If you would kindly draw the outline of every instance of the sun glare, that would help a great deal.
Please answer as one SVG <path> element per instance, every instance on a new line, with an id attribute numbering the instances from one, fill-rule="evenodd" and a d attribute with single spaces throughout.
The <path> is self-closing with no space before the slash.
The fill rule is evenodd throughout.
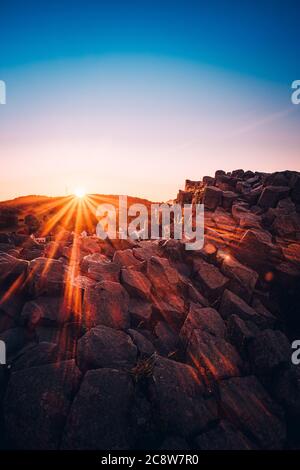
<path id="1" fill-rule="evenodd" d="M 86 193 L 84 189 L 85 188 L 76 188 L 75 192 L 74 193 L 76 197 L 81 199 L 85 197 Z"/>

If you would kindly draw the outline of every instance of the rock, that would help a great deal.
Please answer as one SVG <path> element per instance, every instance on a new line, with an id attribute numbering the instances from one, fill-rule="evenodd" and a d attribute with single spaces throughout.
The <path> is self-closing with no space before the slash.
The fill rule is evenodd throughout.
<path id="1" fill-rule="evenodd" d="M 222 420 L 216 427 L 200 435 L 195 438 L 195 442 L 198 449 L 203 450 L 209 451 L 216 450 L 225 450 L 229 451 L 236 450 L 248 450 L 255 449 L 255 445 L 250 442 L 241 432 L 236 429 L 226 420 Z"/>
<path id="2" fill-rule="evenodd" d="M 222 204 L 222 190 L 213 186 L 206 186 L 206 187 L 204 191 L 203 203 L 205 207 L 205 209 L 214 210 L 219 206 Z"/>
<path id="3" fill-rule="evenodd" d="M 137 298 L 131 298 L 129 304 L 129 311 L 130 315 L 134 321 L 135 321 L 139 324 L 142 323 L 148 325 L 150 323 L 152 315 L 152 304 L 141 299 Z"/>
<path id="4" fill-rule="evenodd" d="M 246 231 L 239 244 L 237 255 L 240 260 L 256 270 L 265 269 L 277 264 L 281 259 L 282 256 L 280 248 L 272 243 L 271 235 L 266 231 L 250 229 Z M 254 252 L 257 256 L 252 256 Z"/>
<path id="5" fill-rule="evenodd" d="M 287 246 L 282 248 L 284 257 L 286 260 L 291 262 L 297 266 L 300 267 L 300 244 L 298 243 L 292 243 Z"/>
<path id="6" fill-rule="evenodd" d="M 85 375 L 80 388 L 73 402 L 64 432 L 61 449 L 78 450 L 108 450 L 127 450 L 131 448 L 134 438 L 133 430 L 130 424 L 130 414 L 133 401 L 134 390 L 132 381 L 127 373 L 112 369 L 100 369 L 98 370 L 88 371 Z"/>
<path id="7" fill-rule="evenodd" d="M 123 332 L 104 326 L 97 326 L 91 329 L 83 336 L 79 339 L 77 349 L 77 362 L 80 369 L 84 371 L 90 369 L 105 368 L 130 368 L 134 366 L 137 356 L 137 348 L 133 343 L 129 335 Z"/>
<path id="8" fill-rule="evenodd" d="M 201 373 L 206 375 L 208 381 L 218 381 L 228 377 L 239 376 L 243 366 L 242 361 L 235 348 L 229 343 L 222 338 L 213 336 L 202 330 L 197 329 L 193 331 L 187 349 L 187 355 L 189 362 L 195 366 Z"/>
<path id="9" fill-rule="evenodd" d="M 177 292 L 173 293 L 169 292 L 165 301 L 158 297 L 152 297 L 152 310 L 154 318 L 161 318 L 165 319 L 168 324 L 173 328 L 177 330 L 181 328 L 186 316 L 185 305 L 184 299 L 178 296 Z"/>
<path id="10" fill-rule="evenodd" d="M 209 305 L 209 303 L 207 299 L 194 287 L 192 283 L 188 282 L 187 287 L 187 295 L 190 300 L 191 301 L 204 307 L 208 307 Z"/>
<path id="11" fill-rule="evenodd" d="M 193 193 L 190 191 L 185 191 L 179 190 L 179 191 L 176 198 L 177 203 L 182 204 L 180 205 L 188 204 L 192 203 L 192 199 Z"/>
<path id="12" fill-rule="evenodd" d="M 6 253 L 0 252 L 0 282 L 8 281 L 6 282 L 12 282 L 19 278 L 21 283 L 22 279 L 27 272 L 29 262 L 16 258 Z"/>
<path id="13" fill-rule="evenodd" d="M 239 224 L 240 224 L 240 222 L 241 218 L 249 215 L 248 205 L 244 203 L 234 203 L 232 206 L 232 215 L 235 221 Z"/>
<path id="14" fill-rule="evenodd" d="M 289 196 L 290 190 L 291 189 L 287 186 L 266 186 L 263 190 L 261 195 L 258 201 L 258 205 L 264 208 L 276 207 L 277 204 L 279 200 L 283 199 Z"/>
<path id="15" fill-rule="evenodd" d="M 264 318 L 265 322 L 265 326 L 270 327 L 268 328 L 273 328 L 277 320 L 275 316 L 266 308 L 260 300 L 259 298 L 255 297 L 254 297 L 252 301 L 252 306 L 257 313 L 258 313 Z"/>
<path id="16" fill-rule="evenodd" d="M 82 237 L 84 238 L 80 238 L 80 246 L 81 250 L 87 252 L 91 254 L 98 253 L 100 253 L 101 249 L 99 239 L 91 237 Z"/>
<path id="17" fill-rule="evenodd" d="M 79 384 L 81 374 L 73 361 L 66 361 L 58 364 L 44 365 L 14 372 L 11 376 L 6 393 L 4 404 L 5 422 L 8 435 L 18 449 L 51 450 L 58 449 L 65 422 L 71 402 Z M 30 424 L 34 416 L 34 426 Z"/>
<path id="18" fill-rule="evenodd" d="M 155 257 L 159 256 L 160 252 L 160 247 L 158 243 L 158 241 L 150 241 L 146 240 L 148 241 L 142 241 L 139 243 L 139 247 L 137 247 L 133 248 L 133 253 L 136 258 L 141 261 L 149 260 L 151 257 Z"/>
<path id="19" fill-rule="evenodd" d="M 95 253 L 84 257 L 81 263 L 81 268 L 83 272 L 85 272 L 88 277 L 99 282 L 103 281 L 107 281 L 118 282 L 120 273 L 120 265 L 116 263 L 112 262 L 105 256 L 99 253 Z"/>
<path id="20" fill-rule="evenodd" d="M 262 221 L 260 216 L 254 214 L 249 212 L 250 213 L 244 213 L 246 214 L 240 216 L 239 220 L 240 228 L 243 229 L 256 229 L 260 230 L 262 228 L 261 225 Z"/>
<path id="21" fill-rule="evenodd" d="M 203 293 L 208 299 L 213 300 L 217 299 L 222 293 L 228 284 L 228 278 L 225 277 L 216 266 L 208 263 L 199 257 L 194 260 L 194 265 L 195 277 L 199 282 Z"/>
<path id="22" fill-rule="evenodd" d="M 271 374 L 277 369 L 290 363 L 291 351 L 289 342 L 285 335 L 281 331 L 265 330 L 258 334 L 249 341 L 247 346 L 249 355 L 255 374 L 262 375 Z"/>
<path id="23" fill-rule="evenodd" d="M 63 254 L 63 244 L 55 241 L 51 241 L 47 243 L 44 248 L 44 256 L 47 258 L 57 259 L 61 257 Z"/>
<path id="24" fill-rule="evenodd" d="M 39 258 L 32 260 L 29 264 L 28 280 L 30 293 L 35 296 L 46 295 L 58 295 L 64 291 L 67 276 L 65 266 L 60 261 L 47 258 Z"/>
<path id="25" fill-rule="evenodd" d="M 57 362 L 66 360 L 71 359 L 71 355 L 69 351 L 60 350 L 55 343 L 42 342 L 29 348 L 13 362 L 12 367 L 13 372 L 20 370 L 27 369 L 32 367 L 41 366 L 47 364 L 57 363 Z"/>
<path id="26" fill-rule="evenodd" d="M 52 323 L 61 324 L 71 320 L 72 316 L 72 312 L 62 297 L 39 297 L 34 300 L 25 303 L 22 311 L 21 316 L 25 321 L 31 325 L 35 325 L 41 322 L 45 324 L 50 324 Z"/>
<path id="27" fill-rule="evenodd" d="M 294 237 L 298 234 L 300 234 L 300 215 L 296 213 L 291 214 L 284 214 L 276 216 L 271 228 L 274 233 L 282 237 Z"/>
<path id="28" fill-rule="evenodd" d="M 241 318 L 237 315 L 234 314 L 229 316 L 227 323 L 228 338 L 233 345 L 237 348 L 239 352 L 243 354 L 245 351 L 249 340 L 261 331 L 259 329 L 252 321 L 246 321 Z"/>
<path id="29" fill-rule="evenodd" d="M 122 250 L 116 251 L 113 258 L 113 262 L 121 267 L 129 267 L 133 266 L 137 268 L 141 266 L 142 262 L 135 257 L 132 250 L 130 249 L 126 249 L 128 250 Z"/>
<path id="30" fill-rule="evenodd" d="M 248 377 L 237 377 L 222 381 L 219 386 L 220 396 L 220 406 L 222 411 L 229 421 L 233 421 L 238 428 L 248 436 L 261 448 L 265 450 L 277 449 L 282 449 L 286 438 L 286 431 L 281 408 L 273 402 L 265 390 L 254 376 Z"/>
<path id="31" fill-rule="evenodd" d="M 208 424 L 216 420 L 216 411 L 214 401 L 209 399 L 204 399 L 205 389 L 195 369 L 189 365 L 183 364 L 164 358 L 158 358 L 155 364 L 153 372 L 153 380 L 150 391 L 151 397 L 158 414 L 158 417 L 161 422 L 161 427 L 167 434 L 169 433 L 184 437 L 190 436 L 206 428 Z"/>
<path id="32" fill-rule="evenodd" d="M 251 300 L 253 293 L 255 287 L 258 279 L 258 274 L 252 269 L 247 267 L 240 263 L 232 256 L 229 255 L 224 257 L 221 270 L 225 276 L 230 279 L 229 285 L 229 289 L 241 297 L 247 302 Z"/>
<path id="33" fill-rule="evenodd" d="M 298 174 L 294 174 L 290 182 L 291 188 L 292 188 L 291 195 L 292 200 L 296 203 L 299 203 L 300 201 L 300 175 Z"/>
<path id="34" fill-rule="evenodd" d="M 142 334 L 138 331 L 137 330 L 129 329 L 128 332 L 133 342 L 136 346 L 138 350 L 140 357 L 148 357 L 152 356 L 155 352 L 155 348 L 153 344 Z"/>
<path id="35" fill-rule="evenodd" d="M 238 196 L 238 194 L 232 191 L 223 191 L 222 198 L 222 204 L 223 208 L 227 210 L 231 210 L 232 206 L 233 203 L 237 200 Z"/>
<path id="36" fill-rule="evenodd" d="M 154 331 L 158 339 L 154 343 L 156 348 L 160 354 L 164 356 L 171 357 L 176 356 L 180 346 L 179 343 L 179 339 L 177 335 L 173 329 L 167 323 L 163 321 L 159 321 L 156 325 Z"/>
<path id="37" fill-rule="evenodd" d="M 142 273 L 133 269 L 128 269 L 122 268 L 121 273 L 121 281 L 123 285 L 130 295 L 134 297 L 138 297 L 145 300 L 149 300 L 151 296 L 151 284 L 147 277 Z"/>
<path id="38" fill-rule="evenodd" d="M 180 278 L 178 272 L 172 267 L 167 259 L 156 256 L 153 256 L 148 260 L 146 270 L 146 274 L 152 285 L 155 292 L 163 295 L 170 290 L 175 293 L 180 282 Z"/>
<path id="39" fill-rule="evenodd" d="M 269 319 L 260 314 L 249 305 L 245 301 L 229 290 L 225 290 L 224 294 L 223 294 L 219 311 L 223 318 L 225 319 L 229 318 L 229 316 L 234 314 L 247 321 L 251 321 L 261 327 L 267 327 L 269 324 Z"/>
<path id="40" fill-rule="evenodd" d="M 103 281 L 96 284 L 94 288 L 87 290 L 84 297 L 84 310 L 85 320 L 88 326 L 103 325 L 114 328 L 121 329 L 125 329 L 129 327 L 130 321 L 130 317 L 128 312 L 129 302 L 129 297 L 125 289 L 120 283 L 109 281 Z"/>
<path id="41" fill-rule="evenodd" d="M 188 315 L 180 332 L 180 336 L 184 343 L 188 343 L 193 331 L 197 329 L 203 330 L 215 336 L 219 337 L 224 338 L 226 329 L 226 326 L 223 320 L 219 314 L 215 309 L 211 308 L 203 308 L 195 304 L 191 303 Z"/>
<path id="42" fill-rule="evenodd" d="M 234 232 L 236 229 L 236 223 L 234 219 L 224 210 L 220 208 L 216 209 L 212 216 L 212 219 L 215 223 L 217 228 L 222 231 L 227 231 Z"/>

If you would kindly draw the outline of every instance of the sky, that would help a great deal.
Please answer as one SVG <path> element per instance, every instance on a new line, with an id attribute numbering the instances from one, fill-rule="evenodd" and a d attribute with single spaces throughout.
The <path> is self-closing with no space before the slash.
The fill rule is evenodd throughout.
<path id="1" fill-rule="evenodd" d="M 252 1 L 147 1 L 99 1 L 14 1 L 3 0 L 1 4 L 0 55 L 0 79 L 6 82 L 7 103 L 0 106 L 0 201 L 27 194 L 65 195 L 82 186 L 88 193 L 126 194 L 158 201 L 174 198 L 186 179 L 199 179 L 220 169 L 228 171 L 239 168 L 271 172 L 286 169 L 300 170 L 300 107 L 291 103 L 291 83 L 300 78 L 299 2 L 270 0 Z"/>

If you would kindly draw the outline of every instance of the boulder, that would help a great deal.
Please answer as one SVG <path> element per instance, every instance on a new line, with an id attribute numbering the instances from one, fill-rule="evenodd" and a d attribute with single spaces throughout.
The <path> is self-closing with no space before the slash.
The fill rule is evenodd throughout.
<path id="1" fill-rule="evenodd" d="M 214 300 L 218 298 L 222 293 L 228 284 L 229 281 L 228 278 L 223 275 L 217 267 L 213 265 L 208 263 L 204 260 L 200 258 L 195 258 L 194 263 L 195 278 L 199 282 L 202 292 L 210 300 Z"/>
<path id="2" fill-rule="evenodd" d="M 110 328 L 102 325 L 99 325 L 89 330 L 84 336 L 79 339 L 77 347 L 77 363 L 80 369 L 84 371 L 91 369 L 104 368 L 130 368 L 134 366 L 137 356 L 137 348 L 133 343 L 129 335 L 121 331 Z"/>
<path id="3" fill-rule="evenodd" d="M 7 281 L 12 282 L 19 278 L 21 283 L 22 278 L 26 275 L 28 268 L 29 263 L 24 260 L 16 258 L 4 252 L 0 252 L 0 282 Z"/>
<path id="4" fill-rule="evenodd" d="M 224 321 L 216 310 L 212 308 L 203 308 L 195 304 L 191 303 L 189 311 L 183 326 L 180 332 L 180 336 L 184 343 L 188 343 L 192 334 L 194 330 L 198 329 L 203 330 L 215 336 L 219 337 L 224 338 L 226 329 L 226 326 Z"/>
<path id="5" fill-rule="evenodd" d="M 218 381 L 228 377 L 240 376 L 243 365 L 242 361 L 234 346 L 227 342 L 222 338 L 213 336 L 203 330 L 195 329 L 192 334 L 187 349 L 187 357 L 190 363 L 194 365 L 199 371 L 207 377 L 208 381 Z"/>
<path id="6" fill-rule="evenodd" d="M 222 198 L 222 204 L 223 208 L 227 210 L 231 210 L 233 203 L 237 200 L 238 196 L 238 194 L 232 191 L 223 191 Z"/>
<path id="7" fill-rule="evenodd" d="M 241 354 L 245 353 L 247 345 L 250 339 L 254 337 L 260 332 L 259 328 L 251 321 L 246 321 L 237 315 L 233 314 L 228 318 L 227 325 L 228 338 L 232 344 L 236 347 Z"/>
<path id="8" fill-rule="evenodd" d="M 245 301 L 235 294 L 229 290 L 225 290 L 224 294 L 223 294 L 219 311 L 223 318 L 227 319 L 234 314 L 247 321 L 251 321 L 261 327 L 268 327 L 272 319 L 267 318 L 260 314 L 249 305 Z"/>
<path id="9" fill-rule="evenodd" d="M 30 293 L 36 297 L 43 295 L 57 295 L 63 293 L 66 283 L 67 273 L 64 264 L 58 260 L 46 258 L 38 258 L 31 261 L 29 264 L 28 281 Z"/>
<path id="10" fill-rule="evenodd" d="M 219 206 L 221 206 L 222 202 L 222 190 L 213 186 L 206 186 L 205 191 L 204 189 L 203 203 L 205 207 L 205 209 L 214 210 Z"/>
<path id="11" fill-rule="evenodd" d="M 283 417 L 282 409 L 274 403 L 262 386 L 253 375 L 248 377 L 236 377 L 225 380 L 219 384 L 220 398 L 220 407 L 223 414 L 229 421 L 233 421 L 239 430 L 249 436 L 258 447 L 265 450 L 277 449 L 282 449 L 286 438 L 286 429 Z"/>
<path id="12" fill-rule="evenodd" d="M 132 319 L 138 324 L 142 323 L 148 325 L 149 325 L 150 322 L 152 317 L 152 305 L 151 303 L 146 301 L 139 298 L 131 298 L 129 304 L 129 312 Z"/>
<path id="13" fill-rule="evenodd" d="M 22 319 L 31 325 L 35 325 L 39 323 L 49 324 L 54 323 L 60 324 L 64 323 L 68 321 L 72 318 L 72 311 L 64 301 L 63 297 L 39 297 L 32 301 L 26 302 L 23 308 L 21 315 Z"/>
<path id="14" fill-rule="evenodd" d="M 258 201 L 258 205 L 264 208 L 276 207 L 277 204 L 279 200 L 283 199 L 289 196 L 290 190 L 291 189 L 287 186 L 266 186 L 263 190 L 261 195 Z"/>
<path id="15" fill-rule="evenodd" d="M 278 264 L 282 257 L 282 253 L 280 248 L 272 243 L 272 238 L 269 232 L 260 230 L 249 229 L 243 236 L 238 247 L 237 256 L 243 263 L 243 261 L 249 266 L 255 269 L 265 269 L 274 265 Z M 252 256 L 254 252 L 256 256 Z"/>
<path id="16" fill-rule="evenodd" d="M 17 371 L 12 374 L 8 386 L 4 403 L 4 409 L 6 430 L 12 442 L 18 449 L 35 450 L 53 450 L 58 449 L 61 437 L 72 400 L 79 385 L 81 375 L 74 361 L 67 361 L 57 364 L 49 364 Z M 34 426 L 30 424 L 34 417 Z"/>
<path id="17" fill-rule="evenodd" d="M 264 330 L 252 338 L 248 343 L 247 347 L 254 373 L 260 375 L 268 375 L 272 373 L 277 369 L 290 363 L 291 353 L 291 348 L 288 340 L 282 332 L 271 330 Z"/>
<path id="18" fill-rule="evenodd" d="M 85 293 L 83 306 L 84 310 L 85 321 L 88 326 L 103 325 L 114 328 L 121 329 L 125 329 L 129 327 L 130 321 L 130 317 L 128 312 L 129 302 L 129 297 L 125 289 L 120 283 L 109 281 L 103 281 L 96 284 L 94 288 L 87 289 Z"/>
<path id="19" fill-rule="evenodd" d="M 155 352 L 155 348 L 154 346 L 149 339 L 146 338 L 143 334 L 138 331 L 133 329 L 129 329 L 128 332 L 133 342 L 137 348 L 140 357 L 148 357 L 152 356 Z"/>
<path id="20" fill-rule="evenodd" d="M 161 427 L 167 434 L 169 433 L 184 437 L 190 436 L 205 429 L 209 424 L 216 420 L 216 410 L 214 401 L 204 397 L 206 390 L 197 372 L 193 367 L 160 357 L 156 360 L 153 372 L 153 381 L 151 385 L 150 392 L 151 400 L 157 410 L 158 418 L 161 423 Z"/>
<path id="21" fill-rule="evenodd" d="M 64 450 L 127 450 L 131 448 L 134 438 L 134 433 L 130 421 L 130 416 L 134 395 L 133 383 L 128 373 L 123 372 L 118 370 L 105 368 L 96 370 L 88 371 L 85 375 L 78 392 L 72 404 L 64 432 L 61 447 Z"/>
<path id="22" fill-rule="evenodd" d="M 247 302 L 251 300 L 258 278 L 257 272 L 246 266 L 237 261 L 234 257 L 229 255 L 224 258 L 222 265 L 221 270 L 225 276 L 230 279 L 229 286 L 228 284 L 229 289 L 241 297 Z"/>
<path id="23" fill-rule="evenodd" d="M 123 285 L 130 295 L 134 297 L 138 297 L 145 300 L 149 300 L 151 296 L 151 284 L 147 277 L 141 272 L 137 271 L 133 269 L 128 269 L 122 268 L 121 273 L 121 281 Z"/>
<path id="24" fill-rule="evenodd" d="M 121 267 L 129 267 L 133 266 L 137 268 L 141 266 L 142 262 L 135 257 L 133 253 L 133 250 L 129 249 L 125 250 L 119 250 L 114 253 L 113 262 Z"/>

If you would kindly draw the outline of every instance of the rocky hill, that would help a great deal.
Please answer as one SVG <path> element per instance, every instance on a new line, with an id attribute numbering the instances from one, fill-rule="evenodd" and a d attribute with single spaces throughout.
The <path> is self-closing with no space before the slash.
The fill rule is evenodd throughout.
<path id="1" fill-rule="evenodd" d="M 300 295 L 300 173 L 288 171 L 269 174 L 237 170 L 230 173 L 217 171 L 214 177 L 204 177 L 202 181 L 186 181 L 185 190 L 178 192 L 178 203 L 202 202 L 205 206 L 205 245 L 200 251 L 186 251 L 181 240 L 100 240 L 92 236 L 80 237 L 65 231 L 56 239 L 41 245 L 28 237 L 20 239 L 9 233 L 2 234 L 0 246 L 0 340 L 6 341 L 9 367 L 0 367 L 1 441 L 3 447 L 26 449 L 161 449 L 169 450 L 204 449 L 267 449 L 300 448 L 297 423 L 300 416 L 300 367 L 292 364 L 292 340 L 300 338 L 299 301 Z"/>

